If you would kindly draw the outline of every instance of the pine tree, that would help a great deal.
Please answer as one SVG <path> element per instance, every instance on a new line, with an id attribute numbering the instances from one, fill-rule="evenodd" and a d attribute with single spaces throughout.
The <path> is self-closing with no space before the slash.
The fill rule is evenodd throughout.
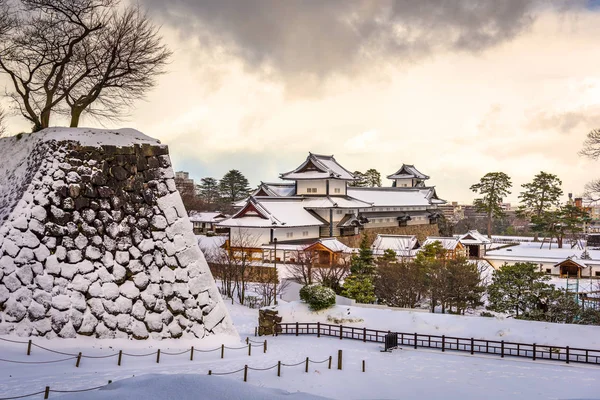
<path id="1" fill-rule="evenodd" d="M 201 179 L 201 182 L 199 186 L 199 194 L 202 200 L 206 203 L 211 205 L 215 205 L 219 203 L 220 197 L 219 182 L 215 179 L 211 177 L 206 177 Z"/>
<path id="2" fill-rule="evenodd" d="M 487 234 L 491 239 L 492 229 L 492 222 L 493 218 L 500 218 L 505 215 L 501 207 L 502 200 L 506 195 L 511 194 L 509 190 L 512 185 L 510 177 L 502 172 L 493 172 L 488 174 L 481 178 L 480 182 L 471 186 L 469 189 L 484 196 L 484 197 L 475 199 L 473 203 L 477 210 L 487 214 L 488 222 L 488 230 Z"/>
<path id="3" fill-rule="evenodd" d="M 351 274 L 345 278 L 343 289 L 344 295 L 355 300 L 360 303 L 372 303 L 375 299 L 374 292 L 373 277 L 375 270 L 374 256 L 368 242 L 367 236 L 363 234 L 359 249 L 359 254 L 352 257 L 350 267 Z"/>
<path id="4" fill-rule="evenodd" d="M 219 184 L 219 188 L 222 198 L 228 202 L 234 202 L 247 197 L 250 191 L 248 180 L 239 170 L 234 170 L 229 171 L 224 175 Z"/>
<path id="5" fill-rule="evenodd" d="M 356 187 L 365 187 L 367 186 L 366 175 L 359 171 L 354 171 L 353 175 L 356 179 L 355 181 L 351 181 L 349 185 L 349 186 Z"/>
<path id="6" fill-rule="evenodd" d="M 554 286 L 546 283 L 550 278 L 542 272 L 538 271 L 537 265 L 532 263 L 516 263 L 513 265 L 504 264 L 500 269 L 493 272 L 492 283 L 487 287 L 488 297 L 488 309 L 494 311 L 512 314 L 518 318 L 531 312 L 537 309 L 538 307 L 548 295 Z"/>
<path id="7" fill-rule="evenodd" d="M 519 194 L 522 203 L 518 210 L 520 216 L 528 217 L 534 225 L 535 236 L 533 241 L 537 241 L 541 227 L 542 218 L 545 212 L 550 211 L 551 208 L 559 205 L 560 197 L 563 193 L 561 187 L 562 181 L 555 175 L 542 171 L 535 176 L 533 181 L 522 185 L 525 190 Z"/>
<path id="8" fill-rule="evenodd" d="M 382 186 L 381 179 L 381 174 L 375 169 L 372 168 L 367 170 L 364 174 L 366 185 L 364 186 L 371 187 L 380 187 Z"/>

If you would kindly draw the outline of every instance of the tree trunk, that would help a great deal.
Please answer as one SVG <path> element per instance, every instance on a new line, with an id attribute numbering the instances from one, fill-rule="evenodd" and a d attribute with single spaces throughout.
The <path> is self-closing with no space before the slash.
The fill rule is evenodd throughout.
<path id="1" fill-rule="evenodd" d="M 539 242 L 539 234 L 540 233 L 536 232 L 534 234 L 534 240 L 532 241 L 536 242 Z"/>
<path id="2" fill-rule="evenodd" d="M 83 111 L 83 109 L 76 108 L 72 108 L 71 112 L 71 116 L 70 127 L 78 127 L 79 123 L 80 117 Z"/>
<path id="3" fill-rule="evenodd" d="M 47 128 L 49 126 L 50 116 L 51 111 L 49 110 L 44 110 L 41 114 L 41 122 L 40 120 L 41 126 L 39 130 Z"/>
<path id="4" fill-rule="evenodd" d="M 492 239 L 491 238 L 492 230 L 492 217 L 491 212 L 488 217 L 488 238 Z"/>

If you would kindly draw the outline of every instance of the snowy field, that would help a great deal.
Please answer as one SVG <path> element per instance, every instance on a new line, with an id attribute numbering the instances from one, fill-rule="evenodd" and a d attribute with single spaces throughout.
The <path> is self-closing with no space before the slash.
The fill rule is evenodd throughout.
<path id="1" fill-rule="evenodd" d="M 100 359 L 83 359 L 79 368 L 75 368 L 75 360 L 43 365 L 15 364 L 0 361 L 0 398 L 41 391 L 47 386 L 61 390 L 73 390 L 103 385 L 112 380 L 112 384 L 96 391 L 61 395 L 52 392 L 49 398 L 80 399 L 269 399 L 312 399 L 318 396 L 334 399 L 396 399 L 401 398 L 440 399 L 600 399 L 600 367 L 516 359 L 408 348 L 382 354 L 380 344 L 307 336 L 268 337 L 268 350 L 266 355 L 258 344 L 249 357 L 246 349 L 226 350 L 224 360 L 218 351 L 203 353 L 197 350 L 218 348 L 223 340 L 210 338 L 206 341 L 142 341 L 106 340 L 96 341 L 84 339 L 62 340 L 33 340 L 42 346 L 70 353 L 82 351 L 84 355 L 107 355 L 121 349 L 129 353 L 141 354 L 153 352 L 160 348 L 163 353 L 158 365 L 155 356 L 141 357 L 125 357 L 119 368 L 115 357 Z M 517 330 L 523 340 L 543 337 L 553 341 L 565 336 L 578 338 L 597 345 L 599 329 L 595 327 L 544 324 L 488 318 L 446 316 L 419 313 L 418 317 L 426 318 L 407 330 L 426 332 L 428 326 L 441 333 L 453 326 L 463 334 L 484 335 L 502 329 L 512 333 L 517 329 L 515 323 L 527 324 Z M 412 319 L 417 313 L 353 308 L 349 313 L 362 316 L 367 324 L 388 323 L 392 330 Z M 67 357 L 33 347 L 31 356 L 26 356 L 26 345 L 1 342 L 1 359 L 28 361 L 49 361 Z M 227 305 L 241 337 L 260 341 L 265 338 L 253 338 L 258 311 L 237 305 Z M 218 373 L 238 370 L 246 365 L 255 368 L 268 368 L 279 361 L 287 364 L 302 363 L 293 367 L 282 367 L 281 377 L 277 377 L 276 368 L 266 371 L 248 371 L 248 383 L 243 383 L 243 371 L 225 376 L 207 376 L 208 370 Z M 304 369 L 305 357 L 319 362 L 333 355 L 334 367 L 338 348 L 344 351 L 343 370 L 327 369 L 327 363 L 310 365 L 308 374 Z M 293 303 L 281 306 L 285 321 L 293 316 L 303 319 L 310 318 L 303 305 Z M 169 356 L 164 354 L 187 350 L 193 344 L 196 350 L 194 360 L 189 361 L 189 352 L 178 356 Z M 224 343 L 229 347 L 241 347 L 245 345 L 229 337 Z M 349 309 L 341 306 L 329 313 L 337 314 Z M 362 360 L 366 360 L 366 372 L 362 372 Z M 563 338 L 561 342 L 573 345 L 571 341 Z M 527 337 L 527 325 L 532 336 Z M 325 312 L 316 318 L 327 317 Z M 42 394 L 30 398 L 44 398 Z M 24 338 L 2 337 L 19 340 Z"/>

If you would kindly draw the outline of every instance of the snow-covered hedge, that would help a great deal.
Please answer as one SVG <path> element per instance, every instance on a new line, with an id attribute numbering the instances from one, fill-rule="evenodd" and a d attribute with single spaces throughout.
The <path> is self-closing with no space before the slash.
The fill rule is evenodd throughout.
<path id="1" fill-rule="evenodd" d="M 316 311 L 328 308 L 335 305 L 336 296 L 334 291 L 327 287 L 321 285 L 315 284 L 310 284 L 312 285 L 307 285 L 300 289 L 300 298 L 309 305 L 311 310 Z"/>

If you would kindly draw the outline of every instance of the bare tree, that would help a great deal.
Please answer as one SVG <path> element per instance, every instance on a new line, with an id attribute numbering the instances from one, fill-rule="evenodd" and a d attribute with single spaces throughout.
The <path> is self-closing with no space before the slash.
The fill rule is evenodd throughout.
<path id="1" fill-rule="evenodd" d="M 4 109 L 1 106 L 0 109 L 0 137 L 2 137 L 6 134 L 5 117 Z"/>
<path id="2" fill-rule="evenodd" d="M 586 183 L 584 190 L 584 195 L 589 198 L 592 202 L 595 202 L 600 201 L 600 179 L 597 179 Z"/>
<path id="3" fill-rule="evenodd" d="M 600 157 L 600 129 L 594 129 L 588 133 L 587 137 L 583 144 L 583 149 L 579 153 L 580 155 L 596 160 Z"/>
<path id="4" fill-rule="evenodd" d="M 70 127 L 77 127 L 81 116 L 84 111 L 96 117 L 118 119 L 134 100 L 142 98 L 148 90 L 155 86 L 157 76 L 163 73 L 171 53 L 162 42 L 158 29 L 149 19 L 146 13 L 138 7 L 128 7 L 122 12 L 113 11 L 108 19 L 106 26 L 95 35 L 91 35 L 77 50 L 75 56 L 76 61 L 69 69 L 65 79 L 65 87 L 72 87 L 66 94 L 66 100 L 71 118 Z M 76 85 L 70 84 L 80 80 Z M 80 72 L 85 68 L 85 73 Z"/>
<path id="5" fill-rule="evenodd" d="M 114 4 L 116 0 L 21 0 L 20 5 L 8 30 L 3 36 L 0 46 L 0 69 L 8 75 L 13 85 L 13 91 L 8 94 L 22 115 L 33 124 L 33 131 L 38 131 L 49 126 L 51 113 L 66 96 L 73 86 L 65 86 L 64 79 L 67 68 L 73 60 L 76 48 L 92 33 L 103 28 L 108 8 Z M 75 80 L 70 85 L 75 85 L 79 82 Z"/>
<path id="6" fill-rule="evenodd" d="M 49 127 L 52 112 L 70 113 L 72 126 L 77 126 L 82 112 L 87 111 L 93 115 L 114 118 L 118 117 L 124 106 L 139 98 L 155 84 L 155 77 L 162 72 L 170 53 L 162 44 L 157 29 L 138 8 L 128 7 L 119 12 L 120 0 L 20 0 L 13 3 L 16 11 L 0 21 L 0 71 L 8 75 L 13 86 L 8 95 L 22 115 L 33 124 L 33 132 Z"/>

